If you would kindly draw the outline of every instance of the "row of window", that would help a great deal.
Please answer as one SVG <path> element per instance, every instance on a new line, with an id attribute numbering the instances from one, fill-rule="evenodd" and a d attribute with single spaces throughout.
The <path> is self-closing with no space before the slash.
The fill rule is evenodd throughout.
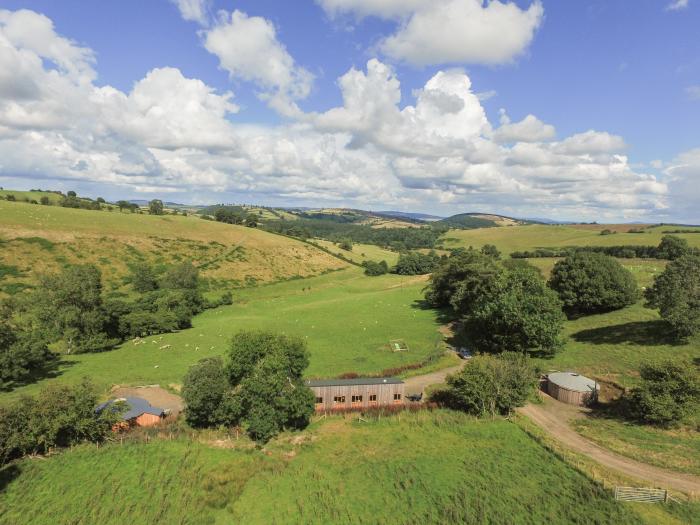
<path id="1" fill-rule="evenodd" d="M 333 403 L 340 404 L 344 404 L 346 401 L 346 396 L 334 396 Z M 363 395 L 351 395 L 351 403 L 361 403 L 363 400 Z M 377 394 L 369 394 L 369 402 L 377 402 Z M 400 393 L 395 393 L 393 396 L 394 401 L 400 401 L 402 396 Z M 324 402 L 322 397 L 315 397 L 316 404 L 321 404 Z"/>

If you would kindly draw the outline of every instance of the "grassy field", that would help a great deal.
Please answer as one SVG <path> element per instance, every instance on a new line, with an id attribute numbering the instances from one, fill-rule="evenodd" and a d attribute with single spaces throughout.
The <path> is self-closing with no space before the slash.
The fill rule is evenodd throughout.
<path id="1" fill-rule="evenodd" d="M 52 192 L 42 191 L 24 191 L 4 190 L 0 190 L 0 200 L 4 200 L 7 195 L 14 195 L 17 201 L 32 200 L 40 201 L 41 197 L 47 196 L 51 204 L 58 204 L 62 198 L 62 196 Z"/>
<path id="2" fill-rule="evenodd" d="M 265 329 L 303 336 L 307 341 L 312 359 L 307 376 L 334 376 L 345 372 L 378 373 L 384 369 L 419 362 L 443 348 L 436 311 L 418 308 L 415 303 L 421 296 L 424 279 L 389 275 L 370 278 L 364 276 L 358 267 L 308 279 L 291 281 L 241 290 L 234 293 L 234 305 L 207 311 L 195 318 L 193 328 L 176 333 L 150 338 L 143 344 L 126 343 L 119 348 L 105 353 L 63 356 L 57 377 L 19 388 L 10 393 L 0 394 L 0 399 L 16 396 L 23 392 L 33 392 L 48 381 L 75 382 L 87 375 L 102 388 L 116 384 L 179 384 L 188 367 L 199 359 L 223 353 L 232 334 L 245 329 Z M 409 352 L 391 352 L 389 345 L 390 340 L 403 340 L 408 344 Z"/>
<path id="3" fill-rule="evenodd" d="M 399 253 L 387 250 L 375 245 L 363 244 L 353 244 L 352 250 L 348 251 L 342 249 L 333 242 L 321 239 L 314 239 L 313 242 L 327 249 L 332 252 L 340 255 L 360 264 L 366 261 L 374 261 L 379 262 L 385 260 L 390 267 L 397 264 Z"/>
<path id="4" fill-rule="evenodd" d="M 0 280 L 0 291 L 7 293 L 35 282 L 37 274 L 55 271 L 66 264 L 93 263 L 102 269 L 108 290 L 121 288 L 130 263 L 144 260 L 156 264 L 172 264 L 190 259 L 200 268 L 202 275 L 221 287 L 234 287 L 312 275 L 347 267 L 346 263 L 307 244 L 252 228 L 228 225 L 201 219 L 195 216 L 154 216 L 128 213 L 83 210 L 0 201 L 0 265 L 13 269 L 11 274 Z"/>
<path id="5" fill-rule="evenodd" d="M 643 462 L 678 471 L 700 476 L 700 433 L 689 428 L 682 428 L 671 430 L 667 430 L 621 421 L 617 419 L 601 417 L 591 417 L 575 421 L 574 427 L 581 435 L 619 454 L 636 459 L 643 458 Z"/>
<path id="6" fill-rule="evenodd" d="M 619 505 L 607 492 L 533 440 L 515 424 L 497 420 L 476 421 L 454 412 L 436 411 L 359 421 L 334 417 L 314 424 L 301 434 L 283 435 L 261 450 L 250 449 L 243 441 L 156 440 L 148 444 L 111 445 L 102 448 L 80 447 L 44 461 L 25 460 L 2 471 L 0 490 L 0 524 L 74 524 L 83 523 L 216 524 L 357 523 L 428 524 L 459 523 L 469 524 L 596 523 L 636 524 L 643 523 L 680 523 L 663 507 Z M 692 520 L 697 509 L 688 504 L 681 510 Z"/>
<path id="7" fill-rule="evenodd" d="M 485 244 L 494 244 L 505 255 L 518 251 L 531 250 L 537 248 L 576 246 L 651 245 L 658 245 L 666 230 L 685 229 L 687 227 L 661 226 L 645 229 L 645 233 L 619 233 L 612 235 L 600 235 L 601 230 L 612 227 L 607 225 L 524 225 L 498 228 L 484 228 L 468 230 L 451 230 L 441 237 L 442 243 L 446 248 L 469 247 L 479 248 Z M 677 234 L 677 236 L 687 239 L 691 246 L 700 247 L 700 234 Z"/>

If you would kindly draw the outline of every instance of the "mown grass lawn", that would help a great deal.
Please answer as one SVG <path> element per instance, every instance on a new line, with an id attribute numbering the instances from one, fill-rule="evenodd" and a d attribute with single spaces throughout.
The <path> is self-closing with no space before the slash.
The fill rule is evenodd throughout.
<path id="1" fill-rule="evenodd" d="M 64 356 L 56 378 L 43 380 L 2 395 L 6 398 L 33 392 L 49 381 L 74 383 L 87 376 L 103 389 L 115 384 L 179 384 L 189 366 L 202 358 L 224 354 L 231 336 L 241 330 L 262 329 L 301 336 L 307 341 L 310 355 L 309 377 L 335 376 L 345 372 L 378 373 L 385 369 L 418 362 L 442 348 L 442 337 L 438 331 L 437 311 L 419 308 L 416 302 L 421 299 L 425 279 L 394 276 L 366 277 L 358 267 L 318 277 L 291 281 L 237 291 L 234 295 L 234 305 L 204 312 L 193 320 L 193 328 L 176 333 L 147 338 L 143 344 L 126 343 L 114 350 L 102 353 Z M 410 349 L 405 352 L 392 352 L 389 345 L 390 340 L 404 340 Z"/>
<path id="2" fill-rule="evenodd" d="M 301 434 L 285 435 L 267 445 L 264 450 L 216 448 L 205 441 L 153 441 L 148 444 L 113 445 L 101 448 L 81 447 L 46 460 L 25 460 L 0 472 L 5 489 L 0 492 L 0 524 L 137 523 L 162 524 L 330 524 L 381 523 L 404 524 L 516 524 L 553 523 L 570 524 L 613 523 L 619 524 L 660 523 L 647 517 L 647 508 L 617 504 L 608 492 L 549 452 L 514 424 L 500 420 L 474 420 L 457 412 L 435 411 L 360 421 L 335 417 L 316 423 Z M 656 515 L 673 519 L 660 507 L 654 509 Z"/>

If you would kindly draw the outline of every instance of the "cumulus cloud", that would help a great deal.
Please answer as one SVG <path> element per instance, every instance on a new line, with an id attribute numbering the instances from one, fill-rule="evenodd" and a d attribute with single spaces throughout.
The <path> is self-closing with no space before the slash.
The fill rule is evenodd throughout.
<path id="1" fill-rule="evenodd" d="M 588 131 L 556 140 L 553 127 L 530 115 L 513 124 L 504 112 L 499 127 L 493 128 L 467 74 L 458 68 L 439 71 L 408 101 L 402 101 L 400 81 L 392 67 L 373 58 L 363 70 L 352 68 L 337 81 L 343 97 L 342 104 L 321 113 L 301 114 L 287 125 L 254 126 L 237 123 L 234 93 L 217 91 L 200 80 L 186 77 L 177 68 L 154 68 L 128 92 L 94 84 L 93 52 L 55 33 L 49 19 L 35 13 L 0 11 L 0 177 L 77 181 L 151 193 L 177 192 L 189 199 L 195 190 L 214 195 L 234 192 L 248 200 L 348 205 L 363 207 L 389 206 L 498 211 L 505 213 L 607 218 L 635 217 L 667 213 L 669 184 L 690 195 L 689 185 L 697 183 L 696 153 L 681 156 L 665 171 L 663 180 L 633 168 L 624 154 L 624 139 L 602 131 Z M 293 92 L 295 64 L 282 53 L 275 58 L 287 68 L 259 73 L 249 62 L 226 62 L 238 77 L 251 79 L 269 94 Z M 20 36 L 24 25 L 44 28 L 44 36 L 39 41 Z M 265 20 L 255 26 L 265 35 L 272 36 Z M 12 68 L 16 82 L 3 73 Z"/>
<path id="2" fill-rule="evenodd" d="M 554 126 L 545 124 L 532 114 L 527 115 L 523 120 L 512 124 L 504 109 L 500 109 L 500 119 L 501 125 L 494 133 L 494 141 L 501 143 L 530 142 L 537 142 L 549 140 L 554 138 L 556 133 Z"/>
<path id="3" fill-rule="evenodd" d="M 203 33 L 204 45 L 207 50 L 219 58 L 221 68 L 227 71 L 232 78 L 238 78 L 255 83 L 261 90 L 261 97 L 267 100 L 274 109 L 287 116 L 297 116 L 301 112 L 294 101 L 307 97 L 311 89 L 313 78 L 311 73 L 296 63 L 283 44 L 278 40 L 275 27 L 271 22 L 261 17 L 251 17 L 237 10 L 232 13 L 220 12 L 218 21 L 213 27 Z"/>
<path id="4" fill-rule="evenodd" d="M 187 21 L 192 21 L 204 26 L 208 26 L 209 16 L 209 11 L 211 7 L 211 0 L 171 0 L 171 2 L 177 6 L 183 19 Z"/>
<path id="5" fill-rule="evenodd" d="M 700 224 L 700 209 L 697 204 L 700 200 L 700 147 L 680 154 L 670 162 L 664 172 L 668 179 L 668 184 L 675 208 L 674 215 L 679 218 L 696 224 Z"/>
<path id="6" fill-rule="evenodd" d="M 400 23 L 396 32 L 379 43 L 379 49 L 389 58 L 419 66 L 435 64 L 464 63 L 499 64 L 508 62 L 520 55 L 527 49 L 543 19 L 544 10 L 540 1 L 536 0 L 524 10 L 511 2 L 470 0 L 317 0 L 330 16 L 336 16 L 341 13 L 352 13 L 359 17 L 372 16 L 396 20 Z"/>

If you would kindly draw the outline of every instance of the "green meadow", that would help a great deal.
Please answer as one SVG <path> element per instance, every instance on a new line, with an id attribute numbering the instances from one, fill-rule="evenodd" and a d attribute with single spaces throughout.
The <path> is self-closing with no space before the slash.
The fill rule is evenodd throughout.
<path id="1" fill-rule="evenodd" d="M 470 247 L 478 248 L 486 244 L 493 244 L 506 256 L 515 251 L 522 251 L 540 248 L 577 246 L 658 245 L 665 231 L 680 229 L 692 229 L 700 232 L 700 228 L 693 228 L 673 226 L 657 226 L 644 229 L 644 233 L 624 233 L 631 225 L 542 225 L 536 224 L 495 228 L 484 228 L 468 230 L 450 230 L 441 237 L 444 248 Z M 692 247 L 700 247 L 700 233 L 673 234 L 686 239 Z M 600 232 L 605 229 L 617 230 L 620 232 L 612 235 L 601 235 Z"/>
<path id="2" fill-rule="evenodd" d="M 242 330 L 263 329 L 301 336 L 307 341 L 310 355 L 309 377 L 335 376 L 347 372 L 378 374 L 383 370 L 420 362 L 432 355 L 441 356 L 444 348 L 435 311 L 418 307 L 425 279 L 388 275 L 371 278 L 364 276 L 359 267 L 302 280 L 294 280 L 235 291 L 233 305 L 207 311 L 193 319 L 193 328 L 176 333 L 148 338 L 138 342 L 130 341 L 115 349 L 104 353 L 63 356 L 55 378 L 49 378 L 4 394 L 5 398 L 36 391 L 40 386 L 50 381 L 74 383 L 84 376 L 90 377 L 101 389 L 115 384 L 179 384 L 188 367 L 200 359 L 223 354 L 232 335 Z M 402 340 L 408 345 L 409 351 L 393 352 L 389 343 L 393 340 Z"/>
<path id="3" fill-rule="evenodd" d="M 456 412 L 434 411 L 360 421 L 336 416 L 313 424 L 303 433 L 281 435 L 262 450 L 251 448 L 246 440 L 180 439 L 108 445 L 98 450 L 93 446 L 78 447 L 43 461 L 26 459 L 0 471 L 0 524 L 54 524 L 99 523 L 103 525 L 130 523 L 169 524 L 352 524 L 356 523 L 429 524 L 460 523 L 466 524 L 601 523 L 631 524 L 683 523 L 697 517 L 697 505 L 673 506 L 620 505 L 613 500 L 612 495 L 528 436 L 518 425 L 502 420 L 475 420 Z"/>
<path id="4" fill-rule="evenodd" d="M 353 244 L 351 251 L 341 249 L 338 245 L 330 241 L 319 239 L 313 239 L 314 243 L 334 253 L 342 256 L 355 262 L 360 264 L 366 261 L 374 261 L 379 262 L 383 260 L 391 267 L 398 261 L 399 253 L 385 249 L 375 245 L 363 244 Z"/>

